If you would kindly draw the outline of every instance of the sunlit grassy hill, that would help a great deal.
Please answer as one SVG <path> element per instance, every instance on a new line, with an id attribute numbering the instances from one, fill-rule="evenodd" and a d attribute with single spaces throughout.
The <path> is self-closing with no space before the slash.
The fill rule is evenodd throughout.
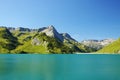
<path id="1" fill-rule="evenodd" d="M 120 53 L 120 37 L 119 39 L 110 44 L 97 52 L 98 53 L 114 53 L 112 54 L 116 53 Z"/>
<path id="2" fill-rule="evenodd" d="M 13 36 L 7 28 L 0 28 L 0 53 L 8 53 L 12 50 L 16 48 L 19 43 L 18 44 L 17 38 Z"/>

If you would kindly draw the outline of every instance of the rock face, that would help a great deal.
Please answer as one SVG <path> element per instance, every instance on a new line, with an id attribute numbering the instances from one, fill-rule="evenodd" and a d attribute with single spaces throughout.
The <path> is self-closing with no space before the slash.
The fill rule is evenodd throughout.
<path id="1" fill-rule="evenodd" d="M 15 29 L 16 28 L 10 27 L 6 28 L 10 31 L 14 31 Z"/>
<path id="2" fill-rule="evenodd" d="M 52 25 L 51 26 L 44 28 L 43 28 L 40 30 L 39 28 L 40 32 L 46 33 L 47 36 L 56 38 L 60 40 L 61 41 L 63 41 L 63 38 Z"/>
<path id="3" fill-rule="evenodd" d="M 103 40 L 85 40 L 81 42 L 83 44 L 91 48 L 96 48 L 94 49 L 98 50 L 110 44 L 116 40 L 114 39 L 105 39 Z"/>
<path id="4" fill-rule="evenodd" d="M 26 31 L 30 32 L 31 30 L 28 28 L 27 28 L 20 27 L 16 28 L 16 30 L 21 31 Z"/>
<path id="5" fill-rule="evenodd" d="M 33 39 L 31 44 L 34 45 L 40 45 L 40 43 L 39 39 L 35 38 Z"/>
<path id="6" fill-rule="evenodd" d="M 63 33 L 61 34 L 62 36 L 65 40 L 70 40 L 71 41 L 78 42 L 76 40 L 71 37 L 68 33 Z"/>
<path id="7" fill-rule="evenodd" d="M 76 40 L 71 37 L 68 33 L 58 33 L 56 29 L 55 29 L 53 25 L 50 26 L 41 28 L 37 31 L 41 32 L 46 33 L 47 36 L 57 38 L 55 39 L 59 39 L 57 40 L 64 42 L 62 41 L 67 40 L 77 42 Z"/>
<path id="8" fill-rule="evenodd" d="M 29 32 L 33 30 L 33 29 L 26 28 L 20 27 L 16 28 L 12 27 L 7 27 L 8 30 L 12 32 L 13 31 L 17 30 L 18 31 L 24 32 L 28 31 Z"/>

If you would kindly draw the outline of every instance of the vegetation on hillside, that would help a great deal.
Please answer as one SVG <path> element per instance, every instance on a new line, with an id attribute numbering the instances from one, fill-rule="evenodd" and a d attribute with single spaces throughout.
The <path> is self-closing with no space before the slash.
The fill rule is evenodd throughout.
<path id="1" fill-rule="evenodd" d="M 120 37 L 118 40 L 110 44 L 97 52 L 98 53 L 114 53 L 112 54 L 116 53 L 120 53 Z"/>
<path id="2" fill-rule="evenodd" d="M 35 31 L 24 31 L 14 30 L 10 32 L 7 28 L 3 27 L 0 27 L 0 53 L 16 53 L 21 54 L 19 53 L 23 54 L 27 53 L 25 54 L 31 53 L 36 54 L 34 53 L 47 54 L 45 53 L 50 54 L 50 53 L 57 54 L 61 54 L 62 52 L 62 54 L 66 53 L 64 54 L 77 53 L 86 53 L 95 52 L 96 50 L 96 49 L 88 47 L 76 41 L 66 38 L 65 38 L 63 42 L 58 39 L 54 37 L 49 37 L 51 36 L 46 35 L 46 33 Z M 98 51 L 98 53 L 120 53 L 120 39 L 118 39 L 118 40 L 109 45 Z"/>
<path id="3" fill-rule="evenodd" d="M 72 53 L 73 52 L 70 48 L 66 46 L 62 43 L 57 40 L 57 39 L 50 37 L 49 37 L 44 33 L 38 33 L 34 35 L 30 40 L 25 42 L 24 44 L 20 45 L 13 51 L 11 52 L 17 53 L 21 52 L 28 53 Z"/>
<path id="4" fill-rule="evenodd" d="M 11 34 L 7 28 L 0 28 L 0 53 L 6 53 L 11 52 L 9 51 L 15 49 L 18 45 L 19 44 L 16 37 L 15 37 Z"/>

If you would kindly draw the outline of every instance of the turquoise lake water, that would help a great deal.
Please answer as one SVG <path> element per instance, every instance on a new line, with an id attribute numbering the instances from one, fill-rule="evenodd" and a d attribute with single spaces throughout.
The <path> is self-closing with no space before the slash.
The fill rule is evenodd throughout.
<path id="1" fill-rule="evenodd" d="M 120 55 L 97 55 L 93 54 L 89 55 L 88 54 L 84 55 L 85 54 L 77 55 L 79 54 L 63 55 L 46 55 L 22 54 L 11 54 L 13 55 L 7 54 L 1 54 L 0 57 L 0 80 L 120 80 Z"/>

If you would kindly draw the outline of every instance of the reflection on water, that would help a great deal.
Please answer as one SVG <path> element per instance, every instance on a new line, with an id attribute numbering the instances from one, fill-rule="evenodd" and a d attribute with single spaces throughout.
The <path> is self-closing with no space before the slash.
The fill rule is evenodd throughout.
<path id="1" fill-rule="evenodd" d="M 120 55 L 37 55 L 29 54 L 31 55 L 25 54 L 20 55 L 16 54 L 12 54 L 12 55 L 7 54 L 5 55 L 0 55 L 0 80 L 120 80 Z"/>

